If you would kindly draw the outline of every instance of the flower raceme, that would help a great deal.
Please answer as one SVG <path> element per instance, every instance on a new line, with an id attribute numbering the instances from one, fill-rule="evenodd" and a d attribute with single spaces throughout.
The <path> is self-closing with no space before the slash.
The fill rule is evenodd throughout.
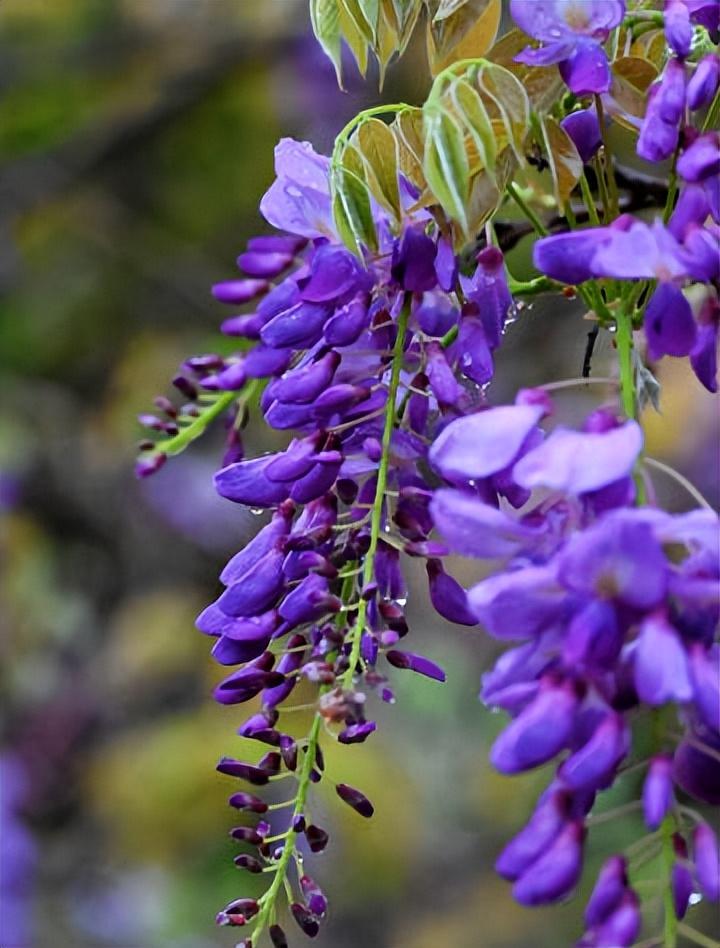
<path id="1" fill-rule="evenodd" d="M 587 178 L 579 179 L 591 227 L 578 229 L 571 205 L 560 227 L 526 213 L 539 234 L 532 255 L 541 280 L 521 285 L 510 279 L 490 221 L 471 249 L 459 247 L 454 218 L 399 172 L 399 219 L 369 196 L 375 247 L 344 245 L 330 182 L 337 167 L 307 144 L 283 138 L 276 150 L 276 178 L 259 205 L 274 233 L 252 238 L 237 262 L 242 276 L 213 286 L 215 299 L 233 309 L 222 325 L 227 355 L 207 354 L 188 359 L 173 382 L 189 404 L 178 410 L 163 396 L 141 422 L 161 439 L 145 445 L 137 473 L 149 475 L 220 415 L 227 418 L 226 451 L 214 484 L 221 497 L 267 515 L 262 527 L 220 572 L 222 591 L 197 619 L 197 628 L 213 640 L 212 655 L 228 672 L 213 693 L 220 704 L 249 706 L 237 733 L 257 751 L 251 760 L 223 757 L 216 769 L 240 784 L 228 801 L 243 817 L 230 835 L 241 845 L 236 866 L 270 881 L 259 898 L 236 898 L 218 916 L 218 923 L 248 932 L 241 948 L 257 948 L 266 934 L 276 948 L 289 944 L 279 900 L 287 893 L 287 918 L 310 938 L 318 935 L 329 903 L 305 868 L 305 856 L 325 850 L 330 834 L 313 819 L 313 785 L 331 781 L 341 802 L 368 819 L 374 807 L 363 791 L 326 774 L 323 746 L 363 743 L 375 734 L 371 701 L 393 702 L 392 675 L 406 670 L 440 683 L 446 674 L 435 661 L 406 649 L 404 556 L 424 557 L 430 599 L 439 616 L 512 644 L 482 679 L 481 699 L 510 718 L 491 749 L 491 765 L 507 776 L 546 766 L 554 771 L 528 822 L 502 850 L 495 866 L 522 905 L 540 905 L 568 897 L 579 881 L 603 792 L 642 772 L 636 797 L 649 836 L 604 862 L 585 912 L 580 948 L 620 948 L 636 943 L 643 925 L 638 865 L 661 854 L 668 938 L 694 898 L 719 899 L 718 840 L 702 813 L 683 805 L 688 796 L 701 807 L 720 804 L 719 543 L 718 519 L 709 509 L 671 515 L 657 508 L 644 455 L 635 378 L 642 370 L 632 331 L 642 329 L 647 358 L 687 357 L 702 385 L 716 392 L 720 230 L 719 139 L 702 114 L 713 115 L 720 81 L 718 50 L 707 50 L 707 30 L 716 29 L 716 6 L 700 0 L 671 0 L 660 13 L 615 0 L 512 0 L 511 16 L 539 45 L 516 57 L 525 66 L 557 67 L 571 93 L 556 103 L 562 131 L 604 188 L 602 225 Z M 549 386 L 520 391 L 512 404 L 490 406 L 487 390 L 519 287 L 551 287 L 575 286 L 600 325 L 617 333 L 623 415 L 611 404 L 597 409 L 578 430 L 557 423 Z M 661 19 L 669 48 L 643 117 L 622 116 L 627 127 L 639 126 L 638 155 L 653 163 L 674 155 L 679 194 L 654 221 L 619 213 L 606 138 L 608 116 L 623 113 L 612 95 L 613 34 L 629 14 L 643 29 Z M 285 447 L 247 458 L 242 434 L 252 402 Z M 467 592 L 446 570 L 443 559 L 451 553 L 494 563 Z M 453 67 L 441 73 L 460 103 L 471 86 L 452 86 Z M 477 126 L 474 150 L 490 154 Z M 525 211 L 523 194 L 509 191 Z"/>

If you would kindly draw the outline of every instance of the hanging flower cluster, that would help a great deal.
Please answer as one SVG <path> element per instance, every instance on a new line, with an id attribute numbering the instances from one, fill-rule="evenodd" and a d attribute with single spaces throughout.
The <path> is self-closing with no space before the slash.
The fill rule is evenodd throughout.
<path id="1" fill-rule="evenodd" d="M 658 509 L 643 452 L 638 380 L 652 375 L 642 360 L 687 356 L 701 384 L 714 393 L 720 308 L 720 137 L 712 125 L 720 108 L 717 5 L 697 0 L 671 0 L 661 12 L 614 0 L 512 0 L 511 14 L 528 35 L 509 34 L 482 59 L 454 61 L 449 50 L 464 48 L 469 2 L 429 3 L 435 84 L 422 110 L 403 105 L 368 110 L 341 132 L 331 160 L 288 138 L 276 150 L 276 178 L 259 207 L 276 234 L 252 238 L 238 260 L 241 277 L 213 287 L 215 299 L 236 309 L 221 326 L 238 351 L 190 358 L 174 381 L 188 405 L 157 398 L 158 413 L 140 419 L 159 439 L 144 443 L 137 474 L 150 475 L 221 416 L 228 418 L 226 454 L 214 483 L 221 497 L 270 515 L 266 525 L 221 571 L 222 594 L 196 620 L 218 663 L 233 669 L 214 689 L 218 703 L 251 705 L 238 733 L 259 745 L 256 760 L 221 759 L 218 770 L 241 783 L 228 802 L 245 817 L 231 834 L 243 846 L 235 864 L 270 881 L 259 898 L 237 898 L 218 915 L 218 923 L 248 931 L 240 946 L 258 948 L 265 933 L 276 948 L 288 945 L 281 896 L 301 931 L 314 938 L 328 909 L 326 897 L 304 868 L 304 856 L 324 850 L 329 834 L 313 820 L 313 785 L 326 780 L 323 745 L 363 743 L 374 733 L 373 700 L 393 702 L 392 669 L 406 669 L 442 683 L 446 674 L 433 661 L 405 648 L 403 556 L 425 557 L 431 603 L 440 615 L 515 644 L 483 678 L 481 700 L 511 717 L 490 752 L 492 766 L 508 776 L 554 762 L 555 773 L 527 824 L 503 849 L 496 866 L 523 905 L 563 900 L 578 884 L 597 797 L 632 771 L 644 770 L 641 806 L 649 835 L 605 862 L 586 910 L 582 948 L 620 948 L 636 943 L 643 923 L 637 868 L 661 853 L 665 944 L 672 947 L 690 903 L 720 898 L 717 839 L 707 819 L 681 801 L 720 804 L 720 534 L 717 515 L 704 507 L 676 515 Z M 552 384 L 519 392 L 513 404 L 491 406 L 487 392 L 506 325 L 516 317 L 515 296 L 550 290 L 582 300 L 599 330 L 609 331 L 617 348 L 620 404 L 598 408 L 577 431 L 553 422 Z M 608 117 L 639 133 L 637 155 L 653 163 L 672 157 L 671 181 L 664 213 L 652 222 L 624 213 L 608 141 Z M 532 257 L 541 276 L 522 284 L 509 275 L 493 221 L 507 197 L 515 202 L 538 234 Z M 288 434 L 284 450 L 247 459 L 241 434 L 256 399 L 267 427 Z M 493 562 L 491 574 L 466 592 L 442 566 L 449 552 Z M 616 80 L 632 56 L 654 71 L 642 116 Z M 528 164 L 549 172 L 560 221 L 547 227 L 534 208 Z M 336 794 L 362 817 L 372 817 L 373 806 L 361 790 L 340 781 Z M 641 57 L 648 34 L 665 30 L 667 47 L 661 71 Z M 332 56 L 340 37 L 314 2 L 313 27 Z M 371 46 L 388 26 L 360 4 Z M 650 759 L 637 760 L 638 736 L 655 735 Z M 310 729 L 299 735 L 295 711 L 310 711 Z M 590 227 L 578 227 L 577 188 Z M 499 4 L 480 0 L 478 16 Z M 389 126 L 375 116 L 394 112 Z M 292 790 L 276 800 L 275 786 Z"/>

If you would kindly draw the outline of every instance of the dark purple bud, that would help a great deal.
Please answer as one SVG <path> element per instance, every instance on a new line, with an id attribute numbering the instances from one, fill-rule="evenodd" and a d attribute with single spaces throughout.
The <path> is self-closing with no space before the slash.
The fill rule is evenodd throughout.
<path id="1" fill-rule="evenodd" d="M 459 316 L 459 310 L 446 295 L 437 291 L 424 293 L 421 305 L 416 308 L 414 315 L 420 328 L 427 335 L 433 337 L 442 337 L 457 324 Z"/>
<path id="2" fill-rule="evenodd" d="M 221 635 L 214 646 L 211 653 L 214 659 L 221 665 L 236 665 L 250 661 L 260 656 L 266 649 L 270 641 L 270 634 L 260 634 L 257 638 L 250 638 L 242 640 L 238 640 L 225 635 Z"/>
<path id="3" fill-rule="evenodd" d="M 216 924 L 220 926 L 228 926 L 241 927 L 245 925 L 247 921 L 246 916 L 241 913 L 233 913 L 221 912 L 216 915 Z"/>
<path id="4" fill-rule="evenodd" d="M 262 863 L 258 859 L 246 854 L 240 854 L 234 858 L 234 862 L 237 867 L 248 871 L 254 874 L 262 873 L 263 867 Z"/>
<path id="5" fill-rule="evenodd" d="M 425 347 L 427 360 L 425 369 L 429 382 L 430 388 L 441 408 L 451 407 L 457 404 L 462 394 L 462 388 L 456 379 L 455 375 L 448 362 L 446 354 L 440 343 L 430 342 Z"/>
<path id="6" fill-rule="evenodd" d="M 329 345 L 342 347 L 352 345 L 369 325 L 370 317 L 366 303 L 362 298 L 350 302 L 340 309 L 336 309 L 334 315 L 327 321 L 324 331 L 324 338 Z"/>
<path id="7" fill-rule="evenodd" d="M 239 305 L 247 302 L 267 292 L 269 285 L 267 281 L 260 279 L 242 279 L 215 284 L 212 288 L 212 294 L 220 302 Z"/>
<path id="8" fill-rule="evenodd" d="M 720 85 L 720 56 L 714 53 L 710 53 L 699 62 L 695 71 L 688 83 L 687 90 L 687 105 L 692 110 L 698 110 L 711 102 L 717 92 Z"/>
<path id="9" fill-rule="evenodd" d="M 258 762 L 257 767 L 262 770 L 270 774 L 276 774 L 280 772 L 281 762 L 281 755 L 275 751 L 271 751 L 264 755 Z"/>
<path id="10" fill-rule="evenodd" d="M 609 785 L 615 775 L 616 769 L 628 750 L 629 738 L 628 730 L 622 715 L 615 713 L 609 713 L 601 721 L 590 738 L 583 746 L 564 761 L 558 771 L 558 776 L 564 785 L 574 791 L 582 789 L 602 789 Z"/>
<path id="11" fill-rule="evenodd" d="M 197 397 L 197 390 L 194 384 L 184 375 L 178 373 L 172 380 L 172 384 L 187 398 L 193 402 Z M 184 407 L 181 413 L 189 413 L 189 407 Z"/>
<path id="12" fill-rule="evenodd" d="M 289 771 L 295 771 L 297 767 L 298 753 L 297 743 L 288 735 L 283 735 L 280 740 L 280 750 L 284 764 Z"/>
<path id="13" fill-rule="evenodd" d="M 416 654 L 391 650 L 386 653 L 386 658 L 390 664 L 399 669 L 407 669 L 443 683 L 446 679 L 446 674 L 442 668 L 427 658 Z"/>
<path id="14" fill-rule="evenodd" d="M 376 730 L 376 723 L 371 721 L 350 725 L 338 735 L 339 742 L 343 744 L 351 744 L 364 742 L 370 734 Z"/>
<path id="15" fill-rule="evenodd" d="M 308 908 L 312 914 L 318 917 L 324 916 L 327 910 L 327 899 L 318 885 L 308 875 L 302 875 L 299 880 L 302 892 Z"/>
<path id="16" fill-rule="evenodd" d="M 684 58 L 688 56 L 691 49 L 693 34 L 693 28 L 690 18 L 688 7 L 680 0 L 670 0 L 665 6 L 665 14 L 664 18 L 665 34 L 668 44 L 679 57 Z"/>
<path id="17" fill-rule="evenodd" d="M 326 244 L 318 249 L 313 257 L 310 278 L 301 288 L 302 299 L 312 303 L 324 303 L 366 289 L 369 280 L 368 275 L 354 254 L 344 248 L 336 245 Z"/>
<path id="18" fill-rule="evenodd" d="M 326 847 L 329 840 L 328 834 L 322 829 L 314 824 L 311 824 L 306 827 L 305 834 L 310 848 L 312 852 L 317 853 L 323 851 Z"/>
<path id="19" fill-rule="evenodd" d="M 717 837 L 712 828 L 706 823 L 701 823 L 696 826 L 693 835 L 693 848 L 695 871 L 698 883 L 702 892 L 709 901 L 716 902 L 720 900 L 720 850 Z"/>
<path id="20" fill-rule="evenodd" d="M 275 948 L 289 948 L 287 939 L 283 930 L 279 925 L 275 924 L 270 926 L 268 932 L 274 947 Z"/>
<path id="21" fill-rule="evenodd" d="M 243 365 L 248 378 L 263 378 L 280 374 L 287 368 L 291 360 L 292 349 L 276 349 L 267 347 L 263 345 L 257 345 L 248 352 L 245 356 Z"/>
<path id="22" fill-rule="evenodd" d="M 290 402 L 304 404 L 314 401 L 330 384 L 337 368 L 340 363 L 340 356 L 332 350 L 320 359 L 292 370 L 272 384 L 272 396 L 282 402 Z"/>
<path id="23" fill-rule="evenodd" d="M 374 810 L 372 803 L 358 790 L 344 783 L 340 783 L 336 785 L 336 792 L 340 798 L 362 816 L 366 818 L 372 817 Z"/>
<path id="24" fill-rule="evenodd" d="M 646 111 L 637 145 L 637 154 L 649 162 L 658 162 L 669 157 L 677 146 L 679 139 L 679 127 L 685 107 L 685 67 L 677 58 L 670 58 L 660 79 L 650 87 Z"/>
<path id="25" fill-rule="evenodd" d="M 659 828 L 673 801 L 672 764 L 672 758 L 665 755 L 655 756 L 651 761 L 643 787 L 642 797 L 645 822 L 649 829 L 654 831 Z"/>
<path id="26" fill-rule="evenodd" d="M 251 794 L 244 792 L 236 792 L 229 799 L 229 805 L 239 810 L 262 814 L 268 812 L 268 804 L 261 799 Z"/>
<path id="27" fill-rule="evenodd" d="M 312 913 L 306 907 L 299 903 L 295 902 L 290 905 L 291 912 L 298 925 L 301 929 L 308 937 L 312 938 L 316 937 L 319 932 L 319 923 Z"/>
<path id="28" fill-rule="evenodd" d="M 293 831 L 297 834 L 301 834 L 305 832 L 306 828 L 306 821 L 304 815 L 300 814 L 293 818 L 292 827 Z"/>
<path id="29" fill-rule="evenodd" d="M 478 307 L 489 347 L 492 351 L 499 345 L 507 316 L 512 306 L 512 297 L 509 290 L 502 252 L 497 247 L 487 246 L 477 256 L 478 266 L 471 280 L 463 282 L 467 298 Z"/>
<path id="30" fill-rule="evenodd" d="M 269 773 L 254 765 L 231 758 L 223 757 L 216 767 L 217 771 L 224 774 L 244 780 L 254 785 L 260 786 L 265 785 L 269 782 Z"/>
<path id="31" fill-rule="evenodd" d="M 281 674 L 286 675 L 297 670 L 304 662 L 304 651 L 299 647 L 306 644 L 306 639 L 300 635 L 293 635 L 288 642 L 288 650 L 278 663 L 276 670 Z M 275 687 L 264 690 L 262 695 L 263 707 L 268 708 L 274 708 L 283 701 L 291 693 L 297 681 L 294 675 Z"/>
<path id="32" fill-rule="evenodd" d="M 644 323 L 645 332 L 648 344 L 648 354 L 651 359 L 657 360 L 666 355 L 679 357 L 689 355 L 696 341 L 697 329 L 690 305 L 680 288 L 669 282 L 660 282 L 646 309 Z"/>
<path id="33" fill-rule="evenodd" d="M 438 240 L 437 247 L 437 252 L 435 260 L 435 267 L 438 284 L 446 292 L 450 292 L 454 290 L 458 275 L 458 263 L 451 240 L 442 237 Z"/>
<path id="34" fill-rule="evenodd" d="M 627 889 L 619 905 L 604 923 L 600 925 L 595 934 L 595 938 L 592 943 L 593 948 L 629 948 L 636 943 L 642 924 L 639 901 L 635 893 Z"/>
<path id="35" fill-rule="evenodd" d="M 563 792 L 556 792 L 545 800 L 541 801 L 527 824 L 505 847 L 495 863 L 495 868 L 499 875 L 510 881 L 515 881 L 529 868 L 550 845 L 564 827 L 567 816 L 567 798 Z"/>
<path id="36" fill-rule="evenodd" d="M 714 806 L 720 806 L 720 737 L 708 730 L 702 730 L 701 735 L 689 735 L 678 745 L 673 758 L 673 781 L 694 798 Z M 707 751 L 703 748 L 707 745 Z"/>
<path id="37" fill-rule="evenodd" d="M 595 928 L 605 921 L 618 908 L 627 888 L 627 865 L 623 856 L 611 856 L 604 864 L 600 871 L 595 885 L 585 910 L 585 921 L 588 927 Z"/>
<path id="38" fill-rule="evenodd" d="M 426 566 L 429 583 L 430 598 L 434 607 L 439 614 L 450 621 L 458 624 L 472 626 L 477 625 L 477 619 L 469 607 L 467 601 L 467 593 L 456 580 L 445 572 L 440 559 L 429 559 Z"/>
<path id="39" fill-rule="evenodd" d="M 500 735 L 493 744 L 490 756 L 492 764 L 502 773 L 511 774 L 533 768 L 548 761 L 568 744 L 574 727 L 578 698 L 573 685 L 564 683 L 558 684 L 544 683 L 537 696 Z"/>
<path id="40" fill-rule="evenodd" d="M 247 244 L 248 250 L 260 253 L 281 253 L 295 255 L 306 246 L 308 242 L 306 238 L 292 235 L 274 235 L 264 235 L 251 238 Z"/>
<path id="41" fill-rule="evenodd" d="M 238 267 L 251 277 L 268 278 L 276 277 L 292 264 L 294 257 L 292 253 L 247 251 L 237 258 Z"/>
<path id="42" fill-rule="evenodd" d="M 564 898 L 575 887 L 581 871 L 584 830 L 581 822 L 577 821 L 568 824 L 549 847 L 526 871 L 517 881 L 513 888 L 513 894 L 516 900 L 522 904 L 530 906 L 551 903 Z"/>
<path id="43" fill-rule="evenodd" d="M 494 372 L 494 364 L 485 328 L 479 316 L 464 313 L 461 319 L 457 343 L 458 361 L 458 368 L 463 375 L 479 385 L 484 385 L 492 379 Z"/>
<path id="44" fill-rule="evenodd" d="M 230 832 L 231 838 L 244 842 L 246 842 L 253 846 L 259 846 L 262 842 L 262 837 L 254 827 L 246 826 L 234 827 Z"/>
<path id="45" fill-rule="evenodd" d="M 147 477 L 158 471 L 165 463 L 167 459 L 167 455 L 161 452 L 159 452 L 148 456 L 146 454 L 138 459 L 135 466 L 135 474 L 137 478 L 142 479 Z"/>
<path id="46" fill-rule="evenodd" d="M 242 898 L 231 901 L 222 911 L 229 914 L 239 913 L 243 914 L 247 919 L 251 918 L 258 913 L 259 909 L 258 903 L 255 899 L 245 898 Z"/>
<path id="47" fill-rule="evenodd" d="M 285 555 L 281 549 L 272 549 L 260 559 L 245 573 L 229 586 L 217 601 L 219 608 L 229 616 L 253 617 L 267 612 L 274 604 L 284 586 L 283 560 Z"/>
<path id="48" fill-rule="evenodd" d="M 423 292 L 433 289 L 437 282 L 435 267 L 436 248 L 432 239 L 422 232 L 419 228 L 410 226 L 406 228 L 399 242 L 395 243 L 391 270 L 392 276 L 405 290 L 413 292 Z"/>
<path id="49" fill-rule="evenodd" d="M 286 484 L 273 482 L 268 479 L 265 472 L 269 459 L 264 456 L 232 464 L 216 473 L 214 480 L 216 489 L 221 496 L 238 503 L 259 508 L 275 506 L 288 498 L 289 491 Z"/>
<path id="50" fill-rule="evenodd" d="M 693 893 L 693 881 L 692 874 L 687 864 L 687 847 L 683 838 L 677 832 L 673 837 L 673 843 L 676 855 L 676 859 L 671 871 L 671 886 L 676 917 L 680 920 L 684 918 L 690 903 L 690 899 Z"/>
<path id="51" fill-rule="evenodd" d="M 328 612 L 336 612 L 340 605 L 336 597 L 330 594 L 328 580 L 324 577 L 313 573 L 308 576 L 286 596 L 279 608 L 280 616 L 294 626 L 303 623 L 315 621 Z"/>
<path id="52" fill-rule="evenodd" d="M 326 320 L 331 312 L 326 305 L 308 302 L 298 302 L 289 309 L 279 313 L 267 322 L 260 332 L 262 341 L 269 347 L 284 349 L 292 347 L 301 348 L 309 348 L 321 339 Z"/>
<path id="53" fill-rule="evenodd" d="M 573 112 L 561 121 L 561 125 L 573 142 L 583 163 L 590 162 L 599 149 L 602 143 L 601 132 L 596 110 L 592 107 Z"/>

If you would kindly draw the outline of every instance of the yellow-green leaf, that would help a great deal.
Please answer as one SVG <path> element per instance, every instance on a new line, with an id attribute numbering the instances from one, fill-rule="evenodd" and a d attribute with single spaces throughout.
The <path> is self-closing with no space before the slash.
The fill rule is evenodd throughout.
<path id="1" fill-rule="evenodd" d="M 312 28 L 319 43 L 335 67 L 338 83 L 342 86 L 341 59 L 341 40 L 339 10 L 336 0 L 310 0 L 310 12 Z"/>
<path id="2" fill-rule="evenodd" d="M 400 171 L 423 192 L 427 184 L 423 171 L 424 153 L 424 138 L 423 115 L 422 110 L 418 108 L 413 108 L 404 111 L 397 115 L 392 125 L 398 148 L 398 159 Z"/>
<path id="3" fill-rule="evenodd" d="M 556 103 L 564 90 L 564 85 L 558 71 L 544 67 L 536 67 L 516 62 L 514 57 L 531 43 L 531 38 L 518 29 L 513 29 L 496 42 L 487 55 L 487 59 L 508 70 L 520 81 L 534 110 L 540 114 L 548 112 Z"/>
<path id="4" fill-rule="evenodd" d="M 360 124 L 356 133 L 358 149 L 366 166 L 366 177 L 371 190 L 379 203 L 399 219 L 401 214 L 398 180 L 398 159 L 396 139 L 389 127 L 379 119 L 370 118 Z"/>
<path id="5" fill-rule="evenodd" d="M 455 115 L 469 135 L 477 153 L 481 168 L 471 168 L 471 171 L 486 170 L 491 178 L 495 177 L 496 142 L 492 124 L 486 108 L 479 93 L 464 78 L 460 77 L 449 86 L 448 94 L 454 106 Z"/>
<path id="6" fill-rule="evenodd" d="M 439 109 L 433 108 L 424 112 L 424 171 L 427 183 L 438 203 L 449 217 L 458 222 L 467 235 L 466 203 L 468 198 L 469 170 L 462 129 L 451 115 Z"/>
<path id="7" fill-rule="evenodd" d="M 340 165 L 333 167 L 331 177 L 333 196 L 333 215 L 338 232 L 348 248 L 362 258 L 362 248 L 377 249 L 377 238 L 372 214 L 370 196 L 367 186 L 362 176 L 364 169 L 362 159 L 353 146 L 347 145 L 343 152 Z"/>
<path id="8" fill-rule="evenodd" d="M 633 56 L 620 58 L 612 64 L 612 81 L 610 95 L 620 107 L 620 110 L 614 110 L 613 115 L 617 122 L 632 131 L 637 132 L 637 125 L 626 119 L 623 113 L 639 119 L 644 116 L 647 103 L 647 91 L 658 75 L 657 68 L 648 60 Z"/>
<path id="9" fill-rule="evenodd" d="M 368 38 L 359 27 L 347 7 L 344 0 L 339 0 L 339 21 L 342 36 L 353 54 L 361 75 L 366 76 L 368 62 Z"/>
<path id="10" fill-rule="evenodd" d="M 553 181 L 553 189 L 559 210 L 563 211 L 583 172 L 583 163 L 572 140 L 562 127 L 552 117 L 546 116 L 541 121 L 547 159 L 549 163 Z"/>
<path id="11" fill-rule="evenodd" d="M 501 0 L 468 0 L 438 21 L 437 14 L 434 20 L 428 22 L 427 37 L 428 60 L 432 74 L 436 75 L 452 63 L 463 59 L 482 57 L 492 46 L 497 35 L 502 11 Z"/>
<path id="12" fill-rule="evenodd" d="M 521 82 L 512 72 L 494 63 L 485 62 L 477 72 L 476 82 L 491 119 L 498 117 L 504 127 L 508 141 L 521 165 L 525 163 L 524 146 L 529 129 L 530 117 L 530 103 L 526 92 Z"/>

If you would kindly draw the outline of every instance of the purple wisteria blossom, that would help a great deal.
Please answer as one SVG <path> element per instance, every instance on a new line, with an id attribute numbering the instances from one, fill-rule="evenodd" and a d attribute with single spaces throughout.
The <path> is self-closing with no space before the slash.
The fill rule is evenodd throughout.
<path id="1" fill-rule="evenodd" d="M 580 880 L 585 821 L 597 794 L 612 785 L 631 750 L 631 716 L 642 709 L 676 705 L 686 734 L 677 751 L 652 758 L 642 790 L 645 819 L 649 830 L 656 830 L 669 811 L 678 788 L 703 802 L 713 799 L 720 768 L 710 749 L 720 744 L 720 670 L 714 636 L 720 614 L 720 532 L 717 514 L 705 509 L 674 516 L 656 509 L 633 506 L 632 472 L 643 444 L 635 422 L 618 423 L 606 412 L 592 414 L 581 433 L 557 427 L 544 437 L 536 424 L 552 407 L 530 414 L 526 392 L 515 406 L 501 406 L 449 423 L 432 448 L 430 461 L 451 486 L 437 491 L 429 511 L 450 549 L 470 556 L 504 558 L 505 568 L 469 589 L 467 606 L 491 637 L 518 643 L 483 677 L 482 698 L 490 706 L 506 711 L 512 720 L 493 745 L 490 760 L 501 773 L 516 774 L 560 758 L 555 775 L 527 826 L 505 848 L 496 865 L 500 874 L 514 882 L 514 897 L 530 905 L 563 899 Z M 627 946 L 635 943 L 640 927 L 639 900 L 628 884 L 625 860 L 618 855 L 604 866 L 586 912 L 587 931 L 580 946 Z M 687 908 L 686 888 L 694 885 L 684 837 L 677 833 L 679 858 L 674 876 L 679 918 Z M 704 824 L 696 857 L 695 879 L 707 873 L 707 890 L 716 898 L 715 873 L 706 870 L 716 843 Z M 520 512 L 512 515 L 503 499 L 514 484 L 530 491 Z M 502 466 L 502 484 L 493 479 Z"/>
<path id="2" fill-rule="evenodd" d="M 560 72 L 571 91 L 578 95 L 608 92 L 611 78 L 607 56 L 602 45 L 611 31 L 619 25 L 625 13 L 625 0 L 511 0 L 511 14 L 517 25 L 529 35 L 544 44 L 538 49 L 529 47 L 516 57 L 519 61 L 536 66 L 559 65 Z"/>

